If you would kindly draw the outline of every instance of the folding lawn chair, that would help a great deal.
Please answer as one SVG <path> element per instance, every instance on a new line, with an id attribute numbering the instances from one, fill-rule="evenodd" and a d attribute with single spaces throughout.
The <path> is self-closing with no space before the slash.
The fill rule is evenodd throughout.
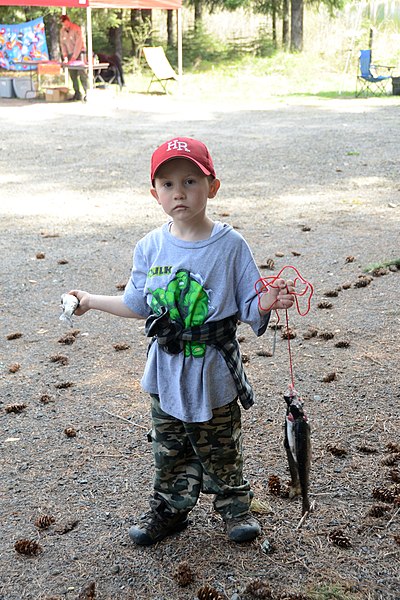
<path id="1" fill-rule="evenodd" d="M 165 93 L 168 93 L 166 88 L 168 80 L 178 80 L 178 77 L 168 60 L 162 47 L 143 47 L 143 53 L 148 64 L 153 73 L 152 78 L 148 87 L 147 92 L 150 90 L 151 85 L 155 82 L 160 83 Z"/>
<path id="2" fill-rule="evenodd" d="M 118 55 L 109 55 L 101 53 L 97 53 L 97 56 L 100 62 L 105 64 L 108 63 L 108 68 L 100 70 L 95 78 L 96 82 L 102 84 L 100 83 L 118 84 L 121 89 L 125 84 L 122 65 Z"/>
<path id="3" fill-rule="evenodd" d="M 360 50 L 359 57 L 359 67 L 360 73 L 357 77 L 356 86 L 356 98 L 363 94 L 368 95 L 368 91 L 373 95 L 382 95 L 387 94 L 387 83 L 391 78 L 390 72 L 396 67 L 373 64 L 371 62 L 372 57 L 371 50 Z M 378 74 L 380 70 L 385 70 L 387 74 L 383 75 Z"/>

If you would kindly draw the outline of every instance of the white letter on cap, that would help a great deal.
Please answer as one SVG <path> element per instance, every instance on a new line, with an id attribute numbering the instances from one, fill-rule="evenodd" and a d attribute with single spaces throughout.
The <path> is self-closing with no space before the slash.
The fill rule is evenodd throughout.
<path id="1" fill-rule="evenodd" d="M 174 140 L 168 143 L 167 151 L 174 150 L 190 152 L 190 151 L 187 146 L 187 143 L 179 140 Z"/>

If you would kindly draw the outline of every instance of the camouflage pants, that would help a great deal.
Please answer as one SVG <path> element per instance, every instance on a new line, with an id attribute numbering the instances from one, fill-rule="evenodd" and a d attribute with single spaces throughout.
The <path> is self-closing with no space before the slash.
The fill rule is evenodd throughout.
<path id="1" fill-rule="evenodd" d="M 250 484 L 243 477 L 242 434 L 240 409 L 236 400 L 225 406 L 214 410 L 212 420 L 202 423 L 185 423 L 167 414 L 161 410 L 158 396 L 152 395 L 152 424 L 151 438 L 153 449 L 155 466 L 154 495 L 151 501 L 152 510 L 169 513 L 187 513 L 194 507 L 201 492 L 215 494 L 213 505 L 216 511 L 220 513 L 224 520 L 243 515 L 248 513 L 251 500 Z"/>

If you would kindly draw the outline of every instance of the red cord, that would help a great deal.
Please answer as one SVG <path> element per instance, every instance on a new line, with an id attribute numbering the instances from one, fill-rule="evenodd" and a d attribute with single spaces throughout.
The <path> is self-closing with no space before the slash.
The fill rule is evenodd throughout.
<path id="1" fill-rule="evenodd" d="M 260 303 L 262 295 L 270 290 L 272 288 L 277 290 L 280 286 L 274 285 L 275 281 L 280 278 L 283 272 L 292 269 L 296 275 L 293 279 L 293 284 L 294 290 L 291 294 L 294 296 L 297 313 L 301 316 L 307 315 L 310 310 L 311 305 L 311 301 L 314 291 L 312 284 L 303 278 L 295 267 L 291 266 L 284 266 L 276 276 L 267 277 L 265 278 L 261 277 L 255 284 L 255 288 L 258 298 L 258 304 L 261 310 L 263 310 Z M 294 390 L 294 385 L 293 362 L 290 341 L 289 321 L 288 310 L 285 309 L 286 328 L 287 334 L 289 361 L 289 365 L 291 380 L 291 386 Z M 306 311 L 301 313 L 298 298 L 307 297 Z M 277 316 L 277 325 L 280 320 L 279 313 L 275 309 Z M 272 310 L 274 305 L 277 301 L 277 298 L 269 309 Z M 296 285 L 302 287 L 296 291 Z"/>
<path id="2" fill-rule="evenodd" d="M 293 286 L 295 289 L 293 293 L 297 311 L 300 316 L 305 316 L 309 312 L 314 289 L 311 283 L 304 279 L 296 268 L 292 266 L 284 266 L 276 276 L 261 278 L 255 283 L 255 289 L 259 299 L 259 306 L 262 310 L 260 303 L 261 296 L 272 288 L 276 289 L 280 286 L 274 285 L 274 284 L 277 279 L 281 278 L 282 273 L 287 270 L 292 269 L 296 275 L 293 279 Z M 306 311 L 301 313 L 298 298 L 306 296 L 308 294 Z M 296 287 L 299 283 L 305 286 L 300 290 L 296 290 Z M 271 307 L 272 310 L 273 305 Z"/>

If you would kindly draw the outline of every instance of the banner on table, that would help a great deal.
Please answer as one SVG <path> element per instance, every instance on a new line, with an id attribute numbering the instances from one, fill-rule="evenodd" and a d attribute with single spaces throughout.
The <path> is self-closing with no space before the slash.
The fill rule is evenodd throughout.
<path id="1" fill-rule="evenodd" d="M 24 23 L 8 25 L 4 24 L 0 24 L 0 68 L 17 71 L 34 69 L 35 65 L 28 64 L 34 61 L 44 61 L 49 60 L 43 17 Z"/>

